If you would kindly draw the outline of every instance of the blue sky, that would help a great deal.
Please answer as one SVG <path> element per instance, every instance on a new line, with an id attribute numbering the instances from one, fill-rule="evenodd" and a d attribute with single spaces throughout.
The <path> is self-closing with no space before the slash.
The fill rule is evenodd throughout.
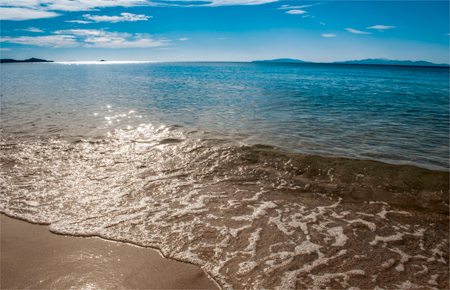
<path id="1" fill-rule="evenodd" d="M 328 62 L 372 58 L 381 58 L 405 60 L 423 60 L 438 63 L 449 63 L 449 1 L 288 1 L 266 0 L 203 0 L 199 1 L 151 0 L 1 0 L 1 57 L 21 59 L 35 57 L 59 61 L 93 61 L 103 59 L 114 61 L 246 61 L 281 58 L 291 58 L 319 62 Z"/>

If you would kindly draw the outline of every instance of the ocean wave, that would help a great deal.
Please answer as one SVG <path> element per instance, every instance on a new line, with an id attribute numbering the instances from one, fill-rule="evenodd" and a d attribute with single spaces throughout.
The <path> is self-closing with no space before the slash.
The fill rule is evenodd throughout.
<path id="1" fill-rule="evenodd" d="M 53 137 L 30 141 L 12 137 L 2 140 L 0 210 L 3 214 L 47 225 L 52 232 L 80 236 L 96 236 L 159 249 L 166 257 L 199 265 L 224 289 L 299 288 L 318 289 L 325 288 L 403 288 L 407 287 L 446 288 L 449 282 L 448 199 L 449 173 L 404 165 L 390 165 L 375 161 L 325 157 L 302 154 L 263 144 L 247 144 L 217 139 L 206 139 L 204 135 L 186 132 L 177 127 L 142 125 L 135 128 L 113 131 L 108 138 L 69 140 Z"/>

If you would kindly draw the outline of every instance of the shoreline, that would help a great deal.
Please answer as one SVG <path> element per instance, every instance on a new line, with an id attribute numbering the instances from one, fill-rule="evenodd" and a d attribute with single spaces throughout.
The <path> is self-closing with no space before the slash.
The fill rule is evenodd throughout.
<path id="1" fill-rule="evenodd" d="M 79 237 L 62 235 L 51 233 L 46 225 L 33 224 L 1 214 L 1 289 L 53 289 L 82 288 L 86 287 L 104 289 L 219 289 L 215 282 L 210 278 L 198 266 L 165 258 L 156 250 L 94 237 Z"/>

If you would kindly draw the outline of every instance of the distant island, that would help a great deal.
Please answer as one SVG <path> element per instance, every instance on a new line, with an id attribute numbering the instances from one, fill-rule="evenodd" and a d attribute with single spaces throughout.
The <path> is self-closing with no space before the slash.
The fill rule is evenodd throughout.
<path id="1" fill-rule="evenodd" d="M 333 63 L 348 64 L 358 64 L 379 65 L 390 65 L 411 66 L 434 66 L 445 67 L 449 67 L 449 65 L 447 64 L 437 64 L 425 61 L 414 61 L 406 60 L 402 61 L 398 60 L 378 59 L 366 59 L 362 60 L 358 60 L 339 62 L 335 62 Z"/>
<path id="2" fill-rule="evenodd" d="M 31 59 L 24 60 L 6 59 L 2 59 L 1 58 L 0 63 L 24 63 L 41 62 L 52 62 L 54 61 L 50 61 L 41 59 L 33 58 L 29 58 Z"/>
<path id="3" fill-rule="evenodd" d="M 439 67 L 450 67 L 450 65 L 446 64 L 437 64 L 425 61 L 412 61 L 408 60 L 402 61 L 398 60 L 378 59 L 364 59 L 362 60 L 357 60 L 337 62 L 333 62 L 330 64 L 354 64 L 359 65 L 357 64 L 366 65 L 383 65 L 406 66 L 418 66 Z M 295 59 L 283 58 L 282 59 L 266 60 L 258 60 L 252 62 L 261 63 L 317 63 L 315 62 L 309 62 Z"/>
<path id="4" fill-rule="evenodd" d="M 265 62 L 274 63 L 311 63 L 313 62 L 309 62 L 295 59 L 284 58 L 280 58 L 282 59 L 265 60 L 257 60 L 252 62 L 262 62 L 267 63 Z"/>

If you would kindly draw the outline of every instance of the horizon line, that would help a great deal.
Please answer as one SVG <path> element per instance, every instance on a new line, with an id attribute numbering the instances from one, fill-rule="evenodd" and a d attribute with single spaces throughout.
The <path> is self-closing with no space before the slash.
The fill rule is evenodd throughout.
<path id="1" fill-rule="evenodd" d="M 265 63 L 275 63 L 298 64 L 339 64 L 372 65 L 395 66 L 415 66 L 414 63 L 419 62 L 426 62 L 432 64 L 436 66 L 450 66 L 450 63 L 435 63 L 428 61 L 420 60 L 416 61 L 410 60 L 396 60 L 376 58 L 371 58 L 355 60 L 350 60 L 327 62 L 304 61 L 298 59 L 282 58 L 262 60 L 241 61 L 237 60 L 236 61 L 224 60 L 169 60 L 165 61 L 143 60 L 114 60 L 110 61 L 106 60 L 74 60 L 60 61 L 32 62 L 26 62 L 26 60 L 33 59 L 34 57 L 23 60 L 18 60 L 18 62 L 11 62 L 14 63 L 47 63 L 70 64 L 114 64 L 137 63 L 209 63 L 258 63 L 256 62 Z M 391 61 L 406 62 L 412 62 L 412 65 L 405 64 L 401 64 L 397 65 L 393 64 L 375 64 L 353 63 L 348 63 L 351 62 L 365 61 L 366 60 L 377 60 L 389 62 Z M 13 59 L 11 58 L 3 58 L 0 60 Z M 415 65 L 418 66 L 427 66 L 425 65 Z M 276 60 L 281 60 L 277 63 Z"/>

